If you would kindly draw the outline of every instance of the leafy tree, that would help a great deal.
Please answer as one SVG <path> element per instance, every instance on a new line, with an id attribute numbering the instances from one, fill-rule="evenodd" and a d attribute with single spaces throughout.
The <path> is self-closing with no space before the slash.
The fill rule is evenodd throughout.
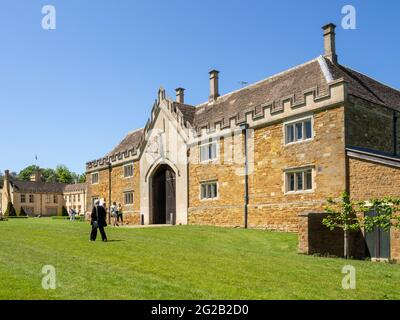
<path id="1" fill-rule="evenodd" d="M 43 177 L 46 182 L 54 182 L 58 181 L 58 178 L 55 170 L 51 168 L 46 168 L 48 169 L 42 169 L 42 173 Z"/>
<path id="2" fill-rule="evenodd" d="M 21 170 L 17 176 L 18 180 L 27 181 L 29 181 L 31 176 L 37 171 L 41 171 L 40 167 L 36 165 L 31 165 L 25 168 L 26 169 Z"/>
<path id="3" fill-rule="evenodd" d="M 12 203 L 13 202 L 8 202 L 6 210 L 4 214 L 6 216 L 13 217 L 17 216 L 16 211 Z"/>
<path id="4" fill-rule="evenodd" d="M 27 215 L 23 207 L 20 208 L 19 216 L 27 216 Z"/>
<path id="5" fill-rule="evenodd" d="M 58 216 L 62 217 L 66 216 L 70 216 L 68 214 L 67 208 L 66 210 L 65 206 L 63 206 L 59 208 L 58 211 Z"/>
<path id="6" fill-rule="evenodd" d="M 348 192 L 342 192 L 340 201 L 336 201 L 331 198 L 327 199 L 327 205 L 325 208 L 327 215 L 323 220 L 322 223 L 328 228 L 332 231 L 337 228 L 343 230 L 344 234 L 344 257 L 347 259 L 349 256 L 349 233 L 361 230 L 362 225 L 356 214 L 356 207 L 359 203 L 351 201 Z"/>
<path id="7" fill-rule="evenodd" d="M 71 184 L 74 183 L 74 179 L 73 174 L 67 167 L 63 165 L 60 165 L 56 167 L 55 172 L 57 176 L 57 181 L 59 182 Z"/>
<path id="8" fill-rule="evenodd" d="M 79 183 L 86 183 L 86 174 L 81 174 L 79 178 Z"/>
<path id="9" fill-rule="evenodd" d="M 373 199 L 363 204 L 360 209 L 365 213 L 364 222 L 364 227 L 367 232 L 373 231 L 374 228 L 380 228 L 387 232 L 392 227 L 400 229 L 400 199 L 389 197 L 385 197 L 381 199 Z M 374 212 L 374 215 L 367 215 L 368 212 Z"/>

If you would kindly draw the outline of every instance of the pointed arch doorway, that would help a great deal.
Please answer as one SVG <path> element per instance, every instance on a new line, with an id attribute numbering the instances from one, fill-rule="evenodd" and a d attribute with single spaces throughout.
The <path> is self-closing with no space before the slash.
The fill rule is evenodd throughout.
<path id="1" fill-rule="evenodd" d="M 151 177 L 150 190 L 150 224 L 176 224 L 176 175 L 173 169 L 168 164 L 160 164 Z"/>

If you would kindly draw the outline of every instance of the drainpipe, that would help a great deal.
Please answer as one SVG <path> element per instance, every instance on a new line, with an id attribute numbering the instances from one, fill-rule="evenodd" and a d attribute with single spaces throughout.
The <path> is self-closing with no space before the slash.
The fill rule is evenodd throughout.
<path id="1" fill-rule="evenodd" d="M 394 109 L 393 111 L 393 150 L 394 156 L 397 156 L 397 154 L 399 150 L 397 150 L 397 142 L 398 144 L 397 137 L 397 130 L 398 118 L 397 113 Z"/>
<path id="2" fill-rule="evenodd" d="M 249 168 L 248 161 L 248 130 L 249 126 L 246 122 L 246 124 L 241 125 L 242 132 L 244 137 L 244 142 L 245 162 L 245 168 L 244 166 L 245 171 L 245 175 L 244 204 L 244 228 L 247 229 L 248 227 L 248 206 L 249 202 L 248 185 L 248 166 Z"/>
<path id="3" fill-rule="evenodd" d="M 111 211 L 110 213 L 111 205 L 111 200 L 112 202 L 111 195 L 111 187 L 112 189 L 111 180 L 111 174 L 112 168 L 111 163 L 108 164 L 109 178 L 109 195 L 108 200 L 109 198 L 108 215 L 108 223 L 111 224 Z"/>

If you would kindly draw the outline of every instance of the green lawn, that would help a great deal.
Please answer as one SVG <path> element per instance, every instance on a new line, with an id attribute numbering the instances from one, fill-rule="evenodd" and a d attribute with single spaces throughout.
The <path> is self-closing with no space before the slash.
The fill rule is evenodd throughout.
<path id="1" fill-rule="evenodd" d="M 0 223 L 0 299 L 400 299 L 400 265 L 381 264 L 364 261 L 346 261 L 342 259 L 324 258 L 296 254 L 297 235 L 264 231 L 195 226 L 183 226 L 164 228 L 130 229 L 124 228 L 107 228 L 108 236 L 111 241 L 107 243 L 87 241 L 90 227 L 87 223 L 32 218 L 24 220 L 11 220 Z M 341 284 L 343 276 L 341 269 L 346 264 L 352 264 L 357 270 L 357 290 L 343 290 Z M 44 265 L 54 265 L 57 275 L 57 290 L 43 290 L 41 286 L 42 278 L 41 270 Z"/>

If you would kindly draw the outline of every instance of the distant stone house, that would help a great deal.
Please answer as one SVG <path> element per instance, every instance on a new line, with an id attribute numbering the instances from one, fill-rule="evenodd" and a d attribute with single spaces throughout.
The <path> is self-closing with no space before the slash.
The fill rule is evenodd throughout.
<path id="1" fill-rule="evenodd" d="M 0 186 L 0 208 L 4 214 L 6 210 L 8 202 L 12 202 L 18 215 L 22 207 L 28 216 L 54 216 L 58 214 L 58 210 L 64 206 L 68 209 L 72 208 L 83 214 L 85 213 L 86 204 L 86 184 L 77 184 L 71 185 L 55 182 L 44 182 L 38 173 L 34 174 L 29 181 L 22 181 L 10 175 L 6 169 L 4 179 L 3 186 Z"/>
<path id="2" fill-rule="evenodd" d="M 210 95 L 208 101 L 199 105 L 185 104 L 183 87 L 176 89 L 176 101 L 167 97 L 164 89 L 160 89 L 149 120 L 144 128 L 129 133 L 117 147 L 104 157 L 87 163 L 88 208 L 100 197 L 109 203 L 116 201 L 122 204 L 127 218 L 132 223 L 159 224 L 167 223 L 257 227 L 285 231 L 299 231 L 299 213 L 306 211 L 321 211 L 328 197 L 337 196 L 346 189 L 353 197 L 361 200 L 384 195 L 400 196 L 400 92 L 365 75 L 339 64 L 335 49 L 335 26 L 330 24 L 323 27 L 325 54 L 317 58 L 239 90 L 221 96 L 219 90 L 219 71 L 210 71 Z M 393 232 L 392 255 L 400 256 L 397 233 Z"/>

